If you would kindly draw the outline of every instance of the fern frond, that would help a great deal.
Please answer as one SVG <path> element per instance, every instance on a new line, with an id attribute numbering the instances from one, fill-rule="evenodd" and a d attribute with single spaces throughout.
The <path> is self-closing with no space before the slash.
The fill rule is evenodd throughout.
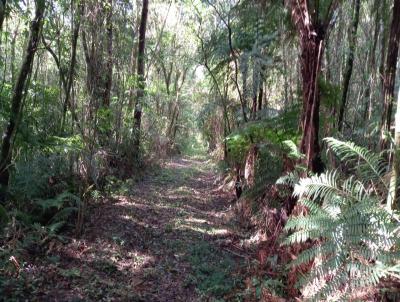
<path id="1" fill-rule="evenodd" d="M 330 199 L 336 195 L 339 191 L 338 180 L 338 175 L 335 171 L 325 173 L 318 176 L 318 175 L 307 178 L 300 179 L 299 183 L 295 186 L 293 194 L 294 196 L 299 198 L 303 197 L 307 197 L 313 200 L 323 199 L 325 198 Z"/>
<path id="2" fill-rule="evenodd" d="M 327 142 L 328 148 L 332 150 L 340 159 L 342 161 L 348 164 L 355 164 L 359 161 L 363 161 L 364 165 L 358 164 L 357 166 L 361 172 L 361 176 L 363 177 L 363 181 L 367 182 L 373 180 L 378 180 L 382 186 L 388 191 L 388 186 L 383 177 L 386 171 L 386 166 L 384 161 L 379 155 L 375 154 L 367 149 L 362 147 L 358 146 L 351 142 L 343 142 L 331 137 L 323 139 Z"/>
<path id="3" fill-rule="evenodd" d="M 323 229 L 327 225 L 331 224 L 331 220 L 329 216 L 322 212 L 320 215 L 307 216 L 303 216 L 293 217 L 288 220 L 285 226 L 285 230 L 289 231 L 292 230 L 319 230 Z"/>
<path id="4" fill-rule="evenodd" d="M 307 216 L 292 217 L 286 222 L 285 230 L 289 233 L 283 243 L 287 245 L 302 243 L 310 240 L 317 242 L 314 246 L 303 251 L 291 264 L 296 266 L 312 262 L 312 267 L 308 273 L 300 279 L 298 284 L 303 290 L 303 295 L 307 300 L 316 301 L 326 300 L 347 301 L 351 298 L 352 292 L 368 286 L 375 286 L 382 278 L 390 276 L 400 277 L 400 264 L 392 259 L 400 259 L 400 229 L 396 213 L 388 212 L 386 208 L 382 206 L 380 196 L 370 189 L 365 181 L 355 175 L 343 180 L 343 176 L 337 171 L 329 171 L 324 174 L 307 178 L 300 179 L 294 189 L 294 195 L 299 198 L 299 203 L 305 205 L 309 210 Z M 364 160 L 369 169 L 380 181 L 384 172 L 381 159 L 368 151 L 351 143 L 344 143 L 331 139 L 331 142 L 339 155 L 347 161 Z"/>
<path id="5" fill-rule="evenodd" d="M 285 175 L 280 177 L 276 182 L 277 185 L 286 185 L 290 187 L 294 187 L 299 181 L 300 179 L 300 175 L 298 171 L 295 170 Z"/>
<path id="6" fill-rule="evenodd" d="M 298 149 L 297 145 L 291 140 L 286 140 L 282 142 L 282 146 L 283 145 L 285 152 L 286 150 L 287 155 L 290 159 L 299 160 L 305 158 L 305 155 L 301 153 Z"/>

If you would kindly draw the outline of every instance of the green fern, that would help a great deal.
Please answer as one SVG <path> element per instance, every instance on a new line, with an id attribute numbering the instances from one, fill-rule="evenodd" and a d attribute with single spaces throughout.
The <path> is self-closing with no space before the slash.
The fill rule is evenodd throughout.
<path id="1" fill-rule="evenodd" d="M 316 176 L 300 179 L 294 188 L 294 195 L 299 198 L 298 202 L 309 209 L 309 214 L 305 216 L 291 217 L 284 228 L 289 234 L 283 243 L 289 245 L 313 241 L 314 246 L 303 251 L 291 264 L 296 266 L 313 262 L 310 272 L 299 280 L 299 285 L 302 289 L 303 295 L 306 300 L 317 301 L 332 300 L 339 301 L 347 301 L 355 290 L 378 284 L 382 278 L 389 277 L 400 278 L 400 259 L 399 255 L 400 239 L 400 229 L 396 213 L 389 212 L 381 205 L 388 190 L 370 190 L 371 184 L 376 188 L 378 182 L 382 187 L 387 189 L 387 185 L 384 180 L 385 168 L 384 161 L 377 155 L 350 142 L 342 142 L 332 138 L 327 138 L 328 147 L 345 163 L 355 167 L 355 175 L 347 178 L 337 170 Z"/>
<path id="2" fill-rule="evenodd" d="M 287 156 L 292 159 L 295 160 L 299 160 L 305 158 L 305 155 L 303 154 L 299 151 L 297 146 L 296 143 L 291 140 L 286 140 L 282 142 L 282 143 L 284 150 L 287 151 Z"/>
<path id="3" fill-rule="evenodd" d="M 343 142 L 331 137 L 323 139 L 327 144 L 328 148 L 332 151 L 338 156 L 340 160 L 350 166 L 355 166 L 355 169 L 360 177 L 360 181 L 366 182 L 367 183 L 372 181 L 376 184 L 378 183 L 388 190 L 388 185 L 384 178 L 386 171 L 386 164 L 384 160 L 378 155 L 363 147 L 358 146 L 351 142 Z"/>

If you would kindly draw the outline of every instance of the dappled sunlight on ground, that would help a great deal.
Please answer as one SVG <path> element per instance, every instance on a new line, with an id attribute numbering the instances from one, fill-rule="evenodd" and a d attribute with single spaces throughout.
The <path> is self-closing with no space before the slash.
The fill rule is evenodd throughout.
<path id="1" fill-rule="evenodd" d="M 47 289 L 47 296 L 58 297 L 62 294 L 69 299 L 58 301 L 71 301 L 85 298 L 84 301 L 99 301 L 105 295 L 112 300 L 121 301 L 198 301 L 207 300 L 209 289 L 228 278 L 228 271 L 235 268 L 236 260 L 220 249 L 217 242 L 235 234 L 233 229 L 224 221 L 224 214 L 230 206 L 231 195 L 214 190 L 216 177 L 209 162 L 185 158 L 169 160 L 159 174 L 150 175 L 130 189 L 130 194 L 114 196 L 115 200 L 97 206 L 91 210 L 90 221 L 87 222 L 82 238 L 62 247 L 58 252 L 61 256 L 62 277 L 67 283 L 58 287 Z M 202 256 L 214 264 L 202 269 Z M 208 278 L 216 279 L 209 284 Z M 214 295 L 227 294 L 223 291 Z M 230 266 L 218 267 L 225 264 Z M 204 269 L 208 272 L 205 276 Z"/>

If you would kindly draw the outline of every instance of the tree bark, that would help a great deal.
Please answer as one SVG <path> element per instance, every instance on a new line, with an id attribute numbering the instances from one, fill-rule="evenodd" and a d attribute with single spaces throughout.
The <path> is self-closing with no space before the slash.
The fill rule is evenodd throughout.
<path id="1" fill-rule="evenodd" d="M 2 30 L 2 26 L 5 18 L 6 6 L 6 0 L 0 0 L 0 33 Z"/>
<path id="2" fill-rule="evenodd" d="M 107 8 L 106 26 L 107 40 L 107 59 L 105 69 L 105 85 L 104 90 L 103 107 L 107 108 L 110 106 L 111 98 L 112 81 L 113 63 L 113 26 L 112 21 L 113 5 L 113 1 L 109 0 L 109 5 Z"/>
<path id="3" fill-rule="evenodd" d="M 300 146 L 300 150 L 305 156 L 304 163 L 308 169 L 316 173 L 323 172 L 323 165 L 320 154 L 319 135 L 319 115 L 320 99 L 318 83 L 318 78 L 320 73 L 322 54 L 323 56 L 325 34 L 329 26 L 331 15 L 335 7 L 337 2 L 333 0 L 330 5 L 329 9 L 324 21 L 315 16 L 314 12 L 310 13 L 307 0 L 288 0 L 287 2 L 291 11 L 292 19 L 296 27 L 299 36 L 300 44 L 300 58 L 302 82 L 303 107 L 300 124 L 303 133 Z"/>
<path id="4" fill-rule="evenodd" d="M 390 182 L 389 191 L 387 199 L 387 210 L 391 210 L 397 207 L 396 199 L 398 198 L 399 183 L 400 171 L 400 91 L 399 89 L 397 104 L 397 108 L 395 118 L 395 142 L 393 158 L 392 171 Z"/>
<path id="5" fill-rule="evenodd" d="M 363 116 L 363 119 L 368 122 L 370 120 L 372 112 L 372 102 L 374 86 L 376 82 L 376 76 L 377 72 L 376 67 L 376 51 L 378 43 L 380 16 L 379 12 L 381 3 L 380 0 L 375 0 L 372 9 L 375 13 L 375 22 L 374 27 L 373 42 L 369 54 L 367 66 L 367 70 L 368 84 L 365 90 L 365 104 Z"/>
<path id="6" fill-rule="evenodd" d="M 353 22 L 351 31 L 349 39 L 349 52 L 347 60 L 345 75 L 344 74 L 343 90 L 340 108 L 339 111 L 338 126 L 338 130 L 342 132 L 343 125 L 344 113 L 346 108 L 348 91 L 349 91 L 349 86 L 352 74 L 354 61 L 355 53 L 357 42 L 357 31 L 359 22 L 360 4 L 360 0 L 355 0 L 353 10 Z"/>
<path id="7" fill-rule="evenodd" d="M 63 106 L 63 113 L 61 127 L 61 131 L 63 131 L 65 123 L 67 108 L 69 107 L 74 116 L 74 111 L 71 104 L 70 99 L 71 91 L 75 73 L 76 60 L 77 48 L 77 44 L 80 28 L 81 20 L 83 13 L 84 9 L 84 5 L 80 3 L 79 10 L 78 19 L 75 24 L 75 27 L 73 33 L 71 49 L 72 53 L 71 54 L 71 59 L 68 73 L 68 77 L 66 80 L 66 85 L 65 98 Z M 75 116 L 75 121 L 79 127 L 79 124 Z"/>
<path id="8" fill-rule="evenodd" d="M 3 189 L 8 187 L 9 177 L 9 167 L 11 163 L 13 144 L 14 138 L 17 130 L 18 122 L 21 116 L 21 110 L 22 106 L 23 94 L 27 79 L 32 70 L 32 66 L 39 42 L 40 38 L 40 34 L 45 6 L 45 0 L 36 0 L 36 10 L 34 19 L 31 21 L 30 30 L 30 34 L 23 62 L 15 85 L 13 91 L 11 102 L 11 110 L 9 120 L 2 140 L 0 160 L 0 185 L 2 185 Z"/>
<path id="9" fill-rule="evenodd" d="M 260 83 L 258 98 L 258 111 L 261 111 L 263 106 L 263 97 L 264 93 L 263 88 L 263 82 Z"/>
<path id="10" fill-rule="evenodd" d="M 133 143 L 134 153 L 137 157 L 139 153 L 140 143 L 142 109 L 142 100 L 144 96 L 145 82 L 144 74 L 145 64 L 145 50 L 146 34 L 146 30 L 148 11 L 148 0 L 143 0 L 143 4 L 142 8 L 141 19 L 139 30 L 138 56 L 137 61 L 137 70 L 138 86 L 135 105 L 134 116 L 134 139 Z"/>
<path id="11" fill-rule="evenodd" d="M 394 94 L 396 71 L 398 54 L 400 37 L 400 0 L 395 0 L 394 2 L 392 18 L 390 32 L 388 48 L 386 62 L 385 74 L 383 76 L 383 101 L 384 101 L 382 118 L 381 123 L 381 128 L 382 132 L 390 131 L 391 118 L 392 114 Z M 380 145 L 384 148 L 385 144 Z"/>
<path id="12" fill-rule="evenodd" d="M 306 165 L 312 172 L 321 172 L 322 164 L 320 156 L 319 133 L 319 114 L 320 100 L 318 82 L 318 77 L 320 70 L 320 66 L 323 48 L 323 38 L 318 36 L 304 41 L 301 52 L 302 62 L 303 98 L 303 110 L 301 124 L 303 134 L 300 147 L 301 152 L 306 155 Z"/>

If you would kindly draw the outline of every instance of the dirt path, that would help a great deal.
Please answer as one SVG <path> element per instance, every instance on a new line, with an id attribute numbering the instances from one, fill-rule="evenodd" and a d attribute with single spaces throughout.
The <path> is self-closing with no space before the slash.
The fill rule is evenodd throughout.
<path id="1" fill-rule="evenodd" d="M 53 271 L 47 267 L 47 277 L 42 285 L 47 285 L 47 289 L 38 293 L 44 300 L 55 301 L 223 301 L 232 299 L 234 290 L 241 281 L 235 273 L 244 260 L 227 247 L 236 235 L 224 217 L 233 196 L 215 190 L 216 175 L 208 162 L 189 159 L 176 159 L 167 163 L 162 171 L 156 175 L 146 177 L 144 181 L 130 188 L 128 193 L 117 197 L 114 203 L 108 202 L 95 208 L 90 215 L 90 220 L 81 239 L 77 240 L 62 248 L 59 262 Z"/>

